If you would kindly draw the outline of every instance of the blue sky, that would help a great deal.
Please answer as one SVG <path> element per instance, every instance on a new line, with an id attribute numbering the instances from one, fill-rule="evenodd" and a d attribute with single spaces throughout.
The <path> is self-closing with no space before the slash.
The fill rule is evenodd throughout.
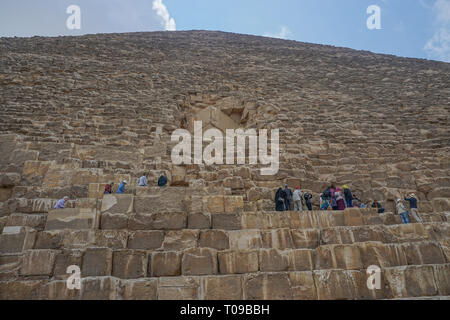
<path id="1" fill-rule="evenodd" d="M 248 34 L 279 37 L 298 41 L 340 46 L 407 57 L 425 58 L 450 62 L 450 0 L 228 0 L 224 1 L 214 0 L 41 0 L 37 1 L 21 0 L 1 0 L 0 5 L 0 36 L 25 36 L 42 35 L 49 36 L 99 33 L 168 30 L 217 30 Z M 79 5 L 81 12 L 81 30 L 69 30 L 66 26 L 66 21 L 70 14 L 65 13 L 67 8 L 71 4 Z M 370 5 L 380 6 L 381 29 L 369 30 L 365 24 L 370 15 L 366 11 Z"/>

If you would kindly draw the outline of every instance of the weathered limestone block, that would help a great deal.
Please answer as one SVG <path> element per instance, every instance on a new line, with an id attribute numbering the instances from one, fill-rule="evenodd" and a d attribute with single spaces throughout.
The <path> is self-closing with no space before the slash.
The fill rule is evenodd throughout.
<path id="1" fill-rule="evenodd" d="M 48 283 L 45 286 L 41 287 L 41 290 L 39 299 L 60 300 L 79 300 L 81 297 L 81 290 L 75 290 L 77 289 L 72 290 L 68 288 L 66 280 L 56 280 Z"/>
<path id="2" fill-rule="evenodd" d="M 333 245 L 333 251 L 335 258 L 336 264 L 334 268 L 350 270 L 358 270 L 364 267 L 363 266 L 359 248 L 357 245 Z"/>
<path id="3" fill-rule="evenodd" d="M 391 296 L 395 298 L 431 296 L 438 294 L 438 289 L 434 279 L 433 266 L 402 266 L 398 267 L 388 268 L 382 269 L 391 290 Z"/>
<path id="4" fill-rule="evenodd" d="M 352 232 L 353 230 L 349 228 L 345 227 L 335 227 L 331 228 L 327 228 L 322 230 L 322 233 L 321 238 L 322 244 L 349 244 L 353 243 Z"/>
<path id="5" fill-rule="evenodd" d="M 157 293 L 158 279 L 143 278 L 145 279 L 129 280 L 122 280 L 121 282 L 124 288 L 123 298 L 126 300 L 157 300 Z"/>
<path id="6" fill-rule="evenodd" d="M 313 273 L 310 271 L 305 271 L 303 272 L 290 272 L 289 274 L 290 284 L 291 282 L 292 298 L 294 300 L 317 300 L 317 295 L 316 288 L 314 282 Z"/>
<path id="7" fill-rule="evenodd" d="M 262 248 L 263 244 L 260 230 L 236 230 L 234 231 L 229 231 L 228 233 L 230 245 L 230 249 L 234 250 L 237 249 L 257 249 Z"/>
<path id="8" fill-rule="evenodd" d="M 62 247 L 63 243 L 64 235 L 64 231 L 58 230 L 54 230 L 52 231 L 46 231 L 38 232 L 36 238 L 34 249 L 58 249 Z"/>
<path id="9" fill-rule="evenodd" d="M 162 277 L 158 279 L 158 300 L 199 300 L 201 291 L 200 284 L 200 277 L 182 277 L 174 277 L 166 278 Z"/>
<path id="10" fill-rule="evenodd" d="M 407 261 L 409 265 L 437 264 L 442 264 L 446 263 L 445 257 L 442 253 L 441 248 L 437 242 L 417 242 L 415 243 L 403 243 L 402 248 L 405 253 Z"/>
<path id="11" fill-rule="evenodd" d="M 234 214 L 243 212 L 244 205 L 243 198 L 242 196 L 224 196 L 224 212 L 230 214 Z"/>
<path id="12" fill-rule="evenodd" d="M 221 276 L 203 277 L 201 280 L 201 285 L 203 289 L 203 299 L 208 300 L 242 300 L 243 295 L 242 284 L 242 276 L 236 275 L 228 275 L 226 276 Z"/>
<path id="13" fill-rule="evenodd" d="M 63 240 L 63 248 L 85 248 L 89 246 L 93 246 L 95 244 L 96 238 L 95 230 L 62 230 Z"/>
<path id="14" fill-rule="evenodd" d="M 220 230 L 205 230 L 200 232 L 199 241 L 199 247 L 207 247 L 219 250 L 229 249 L 229 240 L 227 232 Z"/>
<path id="15" fill-rule="evenodd" d="M 15 186 L 19 185 L 21 177 L 20 174 L 16 173 L 9 172 L 5 173 L 3 172 L 1 173 L 0 174 L 0 188 L 11 188 Z"/>
<path id="16" fill-rule="evenodd" d="M 417 241 L 430 240 L 427 230 L 423 224 L 410 223 L 412 224 L 402 224 L 390 226 L 387 228 L 387 232 L 391 234 L 393 239 L 397 242 L 408 242 Z"/>
<path id="17" fill-rule="evenodd" d="M 326 246 L 321 246 L 316 248 L 315 251 L 315 269 L 319 270 L 326 269 L 333 269 L 336 264 L 336 263 L 333 251 L 333 246 L 331 245 L 324 245 Z"/>
<path id="18" fill-rule="evenodd" d="M 120 291 L 121 293 L 120 279 L 115 278 L 107 276 L 108 277 L 90 277 L 86 278 L 82 277 L 81 282 L 81 300 L 117 300 L 121 299 Z"/>
<path id="19" fill-rule="evenodd" d="M 94 245 L 100 247 L 107 247 L 113 249 L 125 249 L 127 246 L 128 233 L 126 231 L 106 230 L 95 230 L 95 238 Z"/>
<path id="20" fill-rule="evenodd" d="M 34 275 L 44 275 L 48 276 L 52 275 L 56 254 L 57 256 L 58 251 L 52 250 L 27 250 L 24 255 L 21 270 L 21 275 L 29 276 Z"/>
<path id="21" fill-rule="evenodd" d="M 292 271 L 309 271 L 314 270 L 315 251 L 314 250 L 306 249 L 295 249 L 289 251 L 289 270 Z"/>
<path id="22" fill-rule="evenodd" d="M 38 213 L 46 213 L 52 210 L 56 202 L 55 200 L 51 199 L 39 199 L 41 198 L 35 199 L 30 199 L 19 198 L 15 199 L 15 201 L 16 205 L 15 212 L 26 213 L 31 213 L 29 214 Z"/>
<path id="23" fill-rule="evenodd" d="M 219 251 L 218 256 L 219 270 L 221 274 L 240 274 L 256 272 L 259 270 L 259 255 L 257 250 L 229 250 L 225 251 Z"/>
<path id="24" fill-rule="evenodd" d="M 441 248 L 446 259 L 446 263 L 450 263 L 450 239 L 446 239 L 448 240 L 441 240 L 440 243 Z"/>
<path id="25" fill-rule="evenodd" d="M 128 225 L 128 222 L 129 218 L 127 215 L 123 214 L 112 214 L 105 212 L 107 213 L 102 213 L 100 217 L 100 228 L 106 230 L 117 230 L 126 229 Z"/>
<path id="26" fill-rule="evenodd" d="M 182 262 L 182 275 L 213 275 L 218 273 L 217 250 L 212 249 L 208 248 L 194 248 L 185 250 L 183 255 Z"/>
<path id="27" fill-rule="evenodd" d="M 46 220 L 46 216 L 43 214 L 11 214 L 11 215 L 7 217 L 6 227 L 7 226 L 23 226 L 32 228 L 36 230 L 43 230 L 45 227 Z"/>
<path id="28" fill-rule="evenodd" d="M 247 196 L 248 201 L 256 201 L 264 199 L 270 199 L 270 200 L 274 199 L 275 194 L 274 193 L 270 188 L 259 187 L 256 187 L 252 188 L 248 191 Z"/>
<path id="29" fill-rule="evenodd" d="M 184 212 L 187 210 L 185 201 L 184 201 L 186 189 L 185 188 L 173 187 L 168 187 L 164 188 L 147 188 L 149 193 L 145 196 L 136 196 L 134 199 L 134 208 L 137 214 L 142 214 L 160 213 L 169 212 Z"/>
<path id="30" fill-rule="evenodd" d="M 241 221 L 242 229 L 263 229 L 264 227 L 264 218 L 262 214 L 258 212 L 243 212 L 241 216 Z"/>
<path id="31" fill-rule="evenodd" d="M 271 272 L 286 271 L 289 269 L 290 261 L 290 251 L 283 251 L 275 249 L 259 249 L 259 261 L 260 271 L 265 272 Z"/>
<path id="32" fill-rule="evenodd" d="M 271 213 L 264 213 L 263 216 L 263 229 L 267 229 L 288 228 L 290 224 L 289 219 L 289 215 L 287 214 Z"/>
<path id="33" fill-rule="evenodd" d="M 52 210 L 48 213 L 46 225 L 45 230 L 73 229 L 94 229 L 98 228 L 99 222 L 99 215 L 95 209 L 71 208 L 67 208 L 65 209 L 56 209 Z"/>
<path id="34" fill-rule="evenodd" d="M 134 195 L 130 194 L 108 194 L 103 196 L 102 200 L 101 213 L 107 212 L 111 214 L 129 214 L 133 212 Z"/>
<path id="35" fill-rule="evenodd" d="M 196 248 L 199 236 L 199 230 L 191 230 L 185 229 L 187 230 L 166 231 L 163 243 L 163 249 L 167 251 L 180 251 L 186 249 L 192 248 Z"/>
<path id="36" fill-rule="evenodd" d="M 292 290 L 288 273 L 262 273 L 260 274 L 248 274 L 244 276 L 243 289 L 244 287 L 244 300 L 292 300 Z"/>
<path id="37" fill-rule="evenodd" d="M 312 249 L 317 247 L 319 245 L 319 241 L 320 235 L 319 230 L 315 229 L 307 229 L 305 230 L 291 230 L 291 234 L 294 245 L 295 248 L 300 249 L 304 248 L 308 248 Z"/>
<path id="38" fill-rule="evenodd" d="M 188 223 L 187 227 L 190 229 L 210 229 L 211 227 L 211 216 L 210 214 L 196 213 L 189 213 L 187 217 L 187 223 Z"/>
<path id="39" fill-rule="evenodd" d="M 106 183 L 90 183 L 88 189 L 88 198 L 98 199 L 102 200 L 104 196 L 104 192 L 106 184 Z"/>
<path id="40" fill-rule="evenodd" d="M 397 244 L 383 244 L 376 242 L 367 242 L 359 245 L 361 257 L 364 268 L 367 268 L 372 265 L 376 265 L 382 268 L 398 266 L 407 265 L 407 258 L 404 251 L 402 247 Z"/>
<path id="41" fill-rule="evenodd" d="M 153 214 L 137 214 L 131 216 L 128 222 L 128 230 L 176 230 L 186 229 L 187 223 L 187 213 L 155 213 Z"/>
<path id="42" fill-rule="evenodd" d="M 240 214 L 213 214 L 211 215 L 212 223 L 212 228 L 214 229 L 233 230 L 237 230 L 241 229 L 241 223 L 242 219 Z"/>
<path id="43" fill-rule="evenodd" d="M 450 211 L 450 199 L 446 198 L 435 198 L 431 201 L 432 203 L 432 205 L 435 212 L 439 212 Z"/>
<path id="44" fill-rule="evenodd" d="M 289 227 L 292 229 L 306 229 L 319 228 L 319 222 L 316 218 L 314 214 L 314 213 L 307 211 L 295 212 L 297 211 L 290 211 L 289 214 L 288 223 L 289 221 Z"/>
<path id="45" fill-rule="evenodd" d="M 355 242 L 359 242 L 376 241 L 383 242 L 387 243 L 396 242 L 396 240 L 393 235 L 388 232 L 385 226 L 379 225 L 372 225 L 370 226 L 355 226 L 350 228 L 351 234 Z"/>
<path id="46" fill-rule="evenodd" d="M 275 229 L 267 231 L 261 231 L 262 243 L 264 248 L 274 248 L 279 249 L 294 248 L 294 243 L 291 234 L 290 229 Z"/>
<path id="47" fill-rule="evenodd" d="M 243 189 L 244 187 L 244 183 L 242 178 L 240 177 L 234 176 L 236 177 L 228 177 L 223 180 L 223 183 L 224 187 L 234 189 Z"/>
<path id="48" fill-rule="evenodd" d="M 151 267 L 149 267 L 149 273 L 152 277 L 173 276 L 181 276 L 181 265 L 183 253 L 174 251 L 165 251 L 163 252 L 156 252 L 152 253 L 151 259 L 149 259 L 149 266 L 151 263 Z"/>
<path id="49" fill-rule="evenodd" d="M 161 248 L 164 238 L 164 231 L 137 231 L 131 232 L 128 236 L 128 242 L 127 247 L 130 249 L 134 249 L 153 250 Z"/>
<path id="50" fill-rule="evenodd" d="M 450 270 L 450 264 L 446 264 L 438 265 L 434 265 L 433 267 L 434 277 L 438 290 L 439 295 L 444 296 L 448 296 L 450 293 L 450 276 L 449 278 Z"/>
<path id="51" fill-rule="evenodd" d="M 30 228 L 22 227 L 4 227 L 2 233 L 0 236 L 0 254 L 11 253 L 19 253 L 29 249 L 32 249 L 35 243 L 36 235 L 36 231 Z"/>
<path id="52" fill-rule="evenodd" d="M 215 196 L 210 196 L 204 197 L 204 207 L 203 212 L 208 212 L 212 214 L 217 214 L 224 213 L 225 211 L 225 205 L 224 196 L 222 195 L 217 195 Z"/>
<path id="53" fill-rule="evenodd" d="M 45 282 L 44 280 L 27 280 L 23 281 L 14 281 L 0 282 L 0 300 L 35 300 L 40 299 L 41 295 L 41 289 Z"/>
<path id="54" fill-rule="evenodd" d="M 354 299 L 356 296 L 356 288 L 352 280 L 351 271 L 343 270 L 314 270 L 313 275 L 317 290 L 317 295 L 319 300 L 333 300 Z"/>
<path id="55" fill-rule="evenodd" d="M 81 269 L 81 273 L 82 277 L 87 277 L 110 276 L 111 274 L 112 267 L 113 251 L 108 248 L 88 248 L 85 252 L 82 259 L 83 263 Z"/>
<path id="56" fill-rule="evenodd" d="M 119 250 L 113 252 L 112 272 L 112 276 L 122 279 L 134 279 L 146 277 L 147 273 L 147 255 L 146 251 L 138 250 Z"/>
<path id="57" fill-rule="evenodd" d="M 73 250 L 63 250 L 57 254 L 55 258 L 54 277 L 61 280 L 65 280 L 71 275 L 67 272 L 67 268 L 72 265 L 77 265 L 81 270 L 82 262 L 83 251 L 78 249 Z"/>

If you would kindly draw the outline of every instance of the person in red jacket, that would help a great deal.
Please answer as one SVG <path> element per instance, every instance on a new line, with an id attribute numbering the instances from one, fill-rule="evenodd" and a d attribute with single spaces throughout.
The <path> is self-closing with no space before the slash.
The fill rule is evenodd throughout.
<path id="1" fill-rule="evenodd" d="M 113 193 L 112 188 L 114 184 L 113 182 L 110 184 L 106 184 L 105 187 L 104 194 L 111 194 Z"/>

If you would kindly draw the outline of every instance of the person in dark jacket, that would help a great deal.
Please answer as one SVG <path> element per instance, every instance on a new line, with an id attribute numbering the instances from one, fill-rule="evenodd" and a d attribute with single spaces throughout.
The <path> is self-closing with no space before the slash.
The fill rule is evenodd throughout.
<path id="1" fill-rule="evenodd" d="M 275 197 L 276 212 L 277 211 L 285 211 L 285 201 L 286 195 L 284 190 L 280 187 L 277 191 Z"/>
<path id="2" fill-rule="evenodd" d="M 404 200 L 409 202 L 410 207 L 412 216 L 413 216 L 416 221 L 417 222 L 421 223 L 423 222 L 421 217 L 418 212 L 417 198 L 414 193 L 412 193 L 408 196 L 410 197 L 406 196 L 405 195 Z"/>
<path id="3" fill-rule="evenodd" d="M 352 208 L 353 206 L 353 196 L 350 190 L 347 185 L 345 185 L 343 186 L 344 190 L 344 196 L 346 203 L 347 208 Z"/>
<path id="4" fill-rule="evenodd" d="M 293 194 L 291 189 L 289 188 L 287 184 L 285 184 L 285 190 L 284 188 L 285 196 L 285 210 L 287 211 L 291 211 L 292 209 L 292 198 Z"/>
<path id="5" fill-rule="evenodd" d="M 371 207 L 374 208 L 378 209 L 378 212 L 379 214 L 384 212 L 385 210 L 379 202 L 375 199 L 374 200 Z"/>
<path id="6" fill-rule="evenodd" d="M 158 186 L 163 187 L 167 185 L 167 178 L 163 175 L 159 177 L 158 182 Z"/>
<path id="7" fill-rule="evenodd" d="M 112 194 L 113 192 L 113 187 L 114 183 L 112 182 L 113 183 L 107 184 L 105 185 L 104 194 Z"/>
<path id="8" fill-rule="evenodd" d="M 309 211 L 312 211 L 312 207 L 311 203 L 312 195 L 308 193 L 305 193 L 304 195 L 305 203 L 308 208 Z"/>

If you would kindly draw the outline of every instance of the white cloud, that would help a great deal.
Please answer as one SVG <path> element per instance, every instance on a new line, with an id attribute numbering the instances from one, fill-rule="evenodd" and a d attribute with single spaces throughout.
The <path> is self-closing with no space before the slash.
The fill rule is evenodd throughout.
<path id="1" fill-rule="evenodd" d="M 163 23 L 165 30 L 170 31 L 175 31 L 176 29 L 176 24 L 174 18 L 171 18 L 167 8 L 163 2 L 162 0 L 154 0 L 152 9 L 156 11 L 157 15 L 163 20 Z"/>
<path id="2" fill-rule="evenodd" d="M 289 28 L 285 26 L 281 26 L 281 28 L 279 32 L 277 33 L 265 33 L 264 36 L 267 37 L 278 38 L 283 39 L 287 39 L 290 35 L 291 37 L 292 33 Z"/>
<path id="3" fill-rule="evenodd" d="M 431 39 L 427 42 L 424 48 L 430 58 L 435 59 L 441 60 L 446 62 L 450 62 L 450 1 L 446 0 L 436 0 L 432 8 L 433 12 L 435 16 L 435 23 L 436 29 L 435 33 Z"/>

